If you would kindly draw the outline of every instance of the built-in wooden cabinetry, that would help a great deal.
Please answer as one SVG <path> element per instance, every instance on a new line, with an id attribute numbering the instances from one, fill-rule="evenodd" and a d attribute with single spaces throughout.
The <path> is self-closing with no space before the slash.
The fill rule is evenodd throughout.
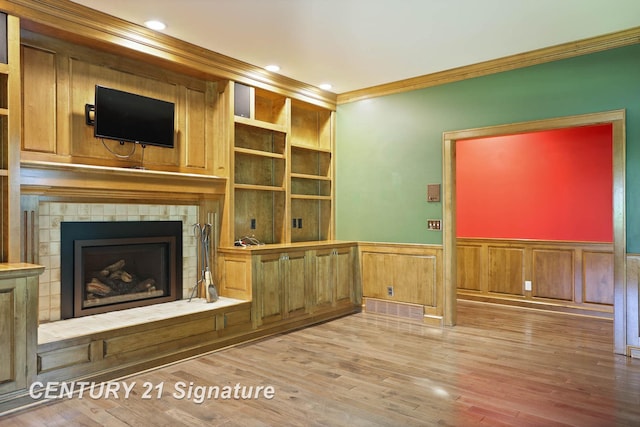
<path id="1" fill-rule="evenodd" d="M 231 151 L 229 157 L 229 190 L 226 196 L 225 222 L 219 253 L 220 295 L 253 301 L 254 328 L 274 327 L 315 318 L 326 318 L 355 311 L 358 305 L 355 243 L 333 242 L 333 202 L 334 194 L 333 171 L 334 111 L 302 100 L 298 98 L 231 81 L 222 97 L 231 105 L 227 110 L 233 112 L 228 129 Z"/>
<path id="2" fill-rule="evenodd" d="M 43 267 L 22 263 L 8 264 L 0 264 L 0 409 L 5 400 L 27 388 L 36 374 L 37 313 L 38 275 L 42 273 Z"/>
<path id="3" fill-rule="evenodd" d="M 291 238 L 293 242 L 333 239 L 332 213 L 333 207 L 333 148 L 334 116 L 333 112 L 294 101 L 292 105 L 291 124 L 291 173 L 290 177 L 291 207 L 292 225 L 294 220 L 297 226 L 293 226 Z"/>
<path id="4" fill-rule="evenodd" d="M 19 199 L 14 196 L 19 194 L 20 182 L 20 137 L 21 133 L 20 58 L 19 42 L 20 38 L 19 18 L 0 13 L 0 28 L 3 33 L 4 45 L 0 47 L 3 53 L 0 59 L 0 165 L 1 217 L 0 262 L 15 262 L 20 260 L 20 210 Z"/>
<path id="5" fill-rule="evenodd" d="M 247 236 L 253 237 L 262 243 L 277 244 L 330 240 L 333 236 L 333 159 L 334 111 L 297 100 L 237 83 L 232 85 L 234 109 L 231 167 L 233 174 L 230 214 L 234 221 L 223 241 L 228 244 Z"/>
<path id="6" fill-rule="evenodd" d="M 44 267 L 17 262 L 20 258 L 20 141 L 21 131 L 19 19 L 0 12 L 0 30 L 3 34 L 0 38 L 0 66 L 0 182 L 1 194 L 0 207 L 0 240 L 1 244 L 0 253 L 0 413 L 5 403 L 23 394 L 36 374 L 37 321 L 38 317 L 38 275 L 42 273 Z"/>
<path id="7" fill-rule="evenodd" d="M 221 248 L 219 252 L 219 264 L 221 272 L 221 294 L 254 301 L 254 320 L 255 327 L 261 327 L 312 318 L 327 318 L 352 312 L 360 302 L 359 291 L 357 285 L 357 252 L 355 243 L 332 241 L 311 243 L 296 243 L 288 245 L 268 245 L 244 248 Z"/>
<path id="8" fill-rule="evenodd" d="M 21 34 L 23 109 L 22 114 L 28 125 L 24 127 L 21 144 L 23 163 L 51 162 L 123 167 L 142 167 L 153 170 L 213 175 L 215 125 L 214 124 L 217 98 L 217 83 L 175 73 L 138 61 L 125 58 L 58 39 L 23 30 Z M 176 148 L 172 149 L 134 144 L 95 138 L 93 126 L 86 124 L 85 105 L 94 103 L 96 84 L 176 103 L 175 136 Z"/>
<path id="9" fill-rule="evenodd" d="M 252 256 L 252 262 L 255 273 L 254 287 L 256 294 L 255 300 L 259 302 L 256 306 L 256 323 L 261 325 L 294 317 L 298 314 L 305 314 L 309 306 L 307 296 L 310 290 L 308 280 L 310 274 L 305 251 L 294 251 L 283 253 L 270 253 Z"/>
<path id="10" fill-rule="evenodd" d="M 41 200 L 84 202 L 100 199 L 107 203 L 197 204 L 200 208 L 199 221 L 219 221 L 215 237 L 219 237 L 216 281 L 221 296 L 243 300 L 205 314 L 191 315 L 37 344 L 38 266 L 28 267 L 28 279 L 4 279 L 0 269 L 0 324 L 2 363 L 0 370 L 0 411 L 16 404 L 16 392 L 25 398 L 24 387 L 34 380 L 108 379 L 224 346 L 355 312 L 360 305 L 356 243 L 334 241 L 334 167 L 335 95 L 282 76 L 270 74 L 229 58 L 113 18 L 66 0 L 6 2 L 3 9 L 23 19 L 8 17 L 8 64 L 0 64 L 0 106 L 2 206 L 2 261 L 20 261 L 22 239 L 26 253 L 38 248 L 36 235 L 37 210 Z M 92 126 L 85 118 L 85 105 L 93 103 L 96 84 L 176 103 L 175 148 L 146 147 L 95 138 Z M 233 243 L 242 236 L 253 236 L 262 244 L 241 249 Z M 33 213 L 24 217 L 25 233 L 21 233 L 20 198 Z"/>

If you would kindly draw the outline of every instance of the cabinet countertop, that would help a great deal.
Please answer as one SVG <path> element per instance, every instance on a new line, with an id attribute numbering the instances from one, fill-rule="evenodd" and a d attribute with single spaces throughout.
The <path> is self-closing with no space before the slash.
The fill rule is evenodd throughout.
<path id="1" fill-rule="evenodd" d="M 0 263 L 0 279 L 32 276 L 39 275 L 43 272 L 45 267 L 40 265 L 25 263 Z"/>
<path id="2" fill-rule="evenodd" d="M 237 246 L 231 247 L 220 247 L 217 251 L 225 253 L 252 253 L 283 252 L 293 250 L 307 250 L 331 248 L 355 246 L 358 243 L 354 241 L 348 241 L 331 240 L 327 241 L 297 242 L 294 243 L 280 244 L 269 244 L 241 247 Z"/>

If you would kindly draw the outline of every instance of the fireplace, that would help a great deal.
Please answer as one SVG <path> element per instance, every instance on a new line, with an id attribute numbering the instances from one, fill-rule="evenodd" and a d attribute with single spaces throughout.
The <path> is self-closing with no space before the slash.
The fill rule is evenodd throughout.
<path id="1" fill-rule="evenodd" d="M 182 221 L 113 221 L 108 222 L 64 222 L 60 223 L 61 235 L 61 315 L 63 319 L 90 315 L 129 308 L 178 300 L 182 294 Z"/>

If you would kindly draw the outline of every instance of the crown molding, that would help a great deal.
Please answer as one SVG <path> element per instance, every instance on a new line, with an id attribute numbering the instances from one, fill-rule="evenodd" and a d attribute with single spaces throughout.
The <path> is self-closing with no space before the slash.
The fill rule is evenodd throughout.
<path id="1" fill-rule="evenodd" d="M 0 9 L 21 19 L 21 28 L 75 43 L 97 48 L 120 55 L 140 59 L 142 54 L 144 61 L 178 72 L 211 80 L 231 80 L 261 88 L 286 96 L 326 108 L 335 109 L 337 95 L 332 93 L 227 56 L 114 17 L 67 0 L 5 0 L 0 3 Z"/>
<path id="2" fill-rule="evenodd" d="M 560 60 L 640 43 L 640 27 L 604 35 L 567 43 L 470 65 L 403 80 L 339 94 L 337 98 L 338 105 L 371 98 L 405 92 L 464 80 L 468 79 Z"/>

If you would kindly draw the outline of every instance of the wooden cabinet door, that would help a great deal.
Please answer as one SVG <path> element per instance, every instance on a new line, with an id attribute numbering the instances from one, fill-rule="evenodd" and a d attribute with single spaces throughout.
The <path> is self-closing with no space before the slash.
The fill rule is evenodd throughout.
<path id="1" fill-rule="evenodd" d="M 334 260 L 334 270 L 335 302 L 348 301 L 352 302 L 355 300 L 354 291 L 353 256 L 352 248 L 341 248 L 335 250 L 333 254 Z"/>
<path id="2" fill-rule="evenodd" d="M 314 295 L 313 304 L 316 308 L 325 305 L 331 306 L 335 299 L 334 295 L 333 272 L 333 249 L 315 251 L 315 263 L 314 286 Z"/>
<path id="3" fill-rule="evenodd" d="M 338 303 L 342 303 L 346 302 L 351 303 L 355 301 L 354 288 L 354 270 L 353 265 L 354 257 L 353 248 L 339 248 L 335 249 L 331 249 L 315 251 L 314 262 L 315 260 L 315 274 L 313 279 L 314 285 L 314 306 L 317 308 L 325 306 L 334 306 Z"/>
<path id="4" fill-rule="evenodd" d="M 300 252 L 291 252 L 285 255 L 283 260 L 284 274 L 284 292 L 286 316 L 291 317 L 307 313 L 308 299 L 309 278 L 308 269 L 308 259 L 305 251 Z"/>
<path id="5" fill-rule="evenodd" d="M 283 315 L 283 303 L 281 261 L 281 254 L 271 254 L 267 255 L 259 255 L 254 257 L 254 276 L 255 284 L 254 288 L 257 295 L 258 306 L 256 307 L 257 313 L 257 319 L 260 324 L 274 322 L 282 319 Z"/>
<path id="6" fill-rule="evenodd" d="M 36 366 L 37 324 L 37 287 L 38 281 L 37 277 L 21 277 L 0 280 L 0 395 L 26 388 L 31 378 L 35 373 Z"/>
<path id="7" fill-rule="evenodd" d="M 304 250 L 298 252 L 282 253 L 254 256 L 254 276 L 255 284 L 254 289 L 256 293 L 258 303 L 256 308 L 259 325 L 278 321 L 288 318 L 306 314 L 309 303 L 309 274 L 308 259 Z"/>

